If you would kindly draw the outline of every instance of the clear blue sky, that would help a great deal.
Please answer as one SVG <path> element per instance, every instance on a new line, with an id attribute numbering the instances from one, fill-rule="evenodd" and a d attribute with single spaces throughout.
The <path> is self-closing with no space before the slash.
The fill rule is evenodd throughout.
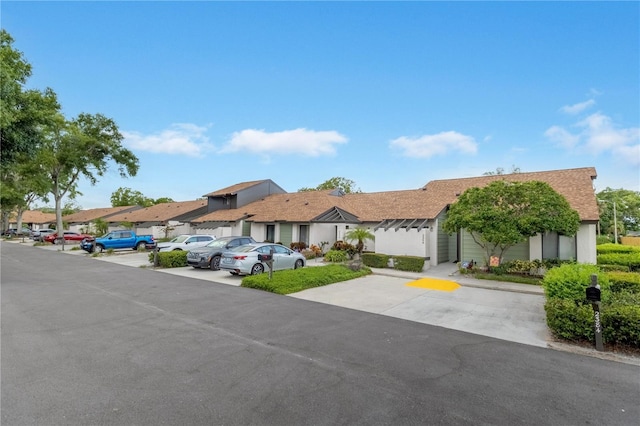
<path id="1" fill-rule="evenodd" d="M 116 188 L 126 186 L 154 198 L 167 196 L 182 202 L 239 182 L 270 178 L 289 192 L 315 186 L 334 176 L 352 179 L 363 192 L 414 189 L 436 179 L 477 176 L 500 167 L 508 171 L 514 166 L 526 172 L 595 166 L 597 170 L 596 191 L 610 187 L 640 191 L 640 2 L 105 2 L 1 2 L 1 24 L 15 39 L 14 47 L 22 51 L 34 68 L 28 87 L 42 89 L 50 86 L 57 94 L 68 119 L 82 112 L 103 114 L 114 119 L 125 137 L 124 144 L 140 159 L 140 171 L 134 178 L 120 179 L 115 168 L 94 187 L 83 182 L 77 203 L 84 208 L 107 207 Z"/>

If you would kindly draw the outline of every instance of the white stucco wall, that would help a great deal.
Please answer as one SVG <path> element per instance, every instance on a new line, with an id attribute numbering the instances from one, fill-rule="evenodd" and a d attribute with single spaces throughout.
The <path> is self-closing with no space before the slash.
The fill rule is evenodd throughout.
<path id="1" fill-rule="evenodd" d="M 328 251 L 332 247 L 336 240 L 336 224 L 324 224 L 314 223 L 310 225 L 309 232 L 309 240 L 310 244 L 314 244 L 320 247 L 320 242 L 326 242 L 329 244 L 324 247 L 324 251 Z"/>
<path id="2" fill-rule="evenodd" d="M 393 229 L 384 230 L 379 228 L 375 233 L 376 239 L 376 252 L 393 255 L 402 255 L 426 257 L 430 257 L 431 250 L 430 239 L 430 232 L 427 228 L 419 231 L 416 229 L 411 229 L 408 231 L 401 229 L 397 231 Z"/>
<path id="3" fill-rule="evenodd" d="M 529 260 L 539 260 L 543 259 L 542 234 L 537 234 L 537 235 L 529 239 Z"/>
<path id="4" fill-rule="evenodd" d="M 577 262 L 595 264 L 597 263 L 596 244 L 596 239 L 597 233 L 595 224 L 582 224 L 580 227 L 576 236 L 576 244 Z"/>

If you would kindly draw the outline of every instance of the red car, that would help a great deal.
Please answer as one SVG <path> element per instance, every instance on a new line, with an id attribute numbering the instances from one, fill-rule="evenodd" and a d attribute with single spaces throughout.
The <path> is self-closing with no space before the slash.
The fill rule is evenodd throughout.
<path id="1" fill-rule="evenodd" d="M 76 232 L 68 231 L 64 231 L 64 241 L 81 241 L 86 238 L 92 238 L 92 236 L 87 234 L 81 234 Z M 58 233 L 54 233 L 48 235 L 44 237 L 44 241 L 52 243 L 57 245 Z"/>

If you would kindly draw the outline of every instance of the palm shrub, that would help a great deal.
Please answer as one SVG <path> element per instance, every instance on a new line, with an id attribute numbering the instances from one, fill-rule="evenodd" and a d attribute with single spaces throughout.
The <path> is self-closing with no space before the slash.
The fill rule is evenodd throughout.
<path id="1" fill-rule="evenodd" d="M 374 241 L 375 237 L 367 228 L 362 227 L 358 227 L 345 232 L 345 239 L 352 241 L 357 241 L 355 246 L 357 254 L 362 254 L 364 247 L 364 242 L 368 240 Z"/>

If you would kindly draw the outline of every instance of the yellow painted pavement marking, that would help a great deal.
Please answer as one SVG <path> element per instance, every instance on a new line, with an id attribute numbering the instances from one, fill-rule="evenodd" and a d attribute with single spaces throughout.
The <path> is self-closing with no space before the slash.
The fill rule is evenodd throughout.
<path id="1" fill-rule="evenodd" d="M 433 278 L 422 278 L 414 281 L 412 281 L 406 284 L 408 286 L 427 289 L 448 292 L 452 292 L 458 289 L 460 285 L 453 281 Z"/>

